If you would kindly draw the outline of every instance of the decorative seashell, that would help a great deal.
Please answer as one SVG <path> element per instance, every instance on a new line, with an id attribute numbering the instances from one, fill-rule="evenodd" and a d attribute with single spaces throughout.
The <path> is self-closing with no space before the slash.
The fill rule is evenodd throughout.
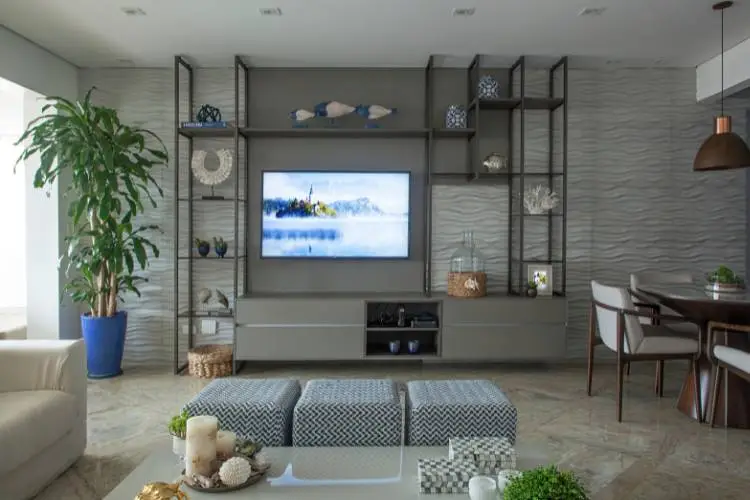
<path id="1" fill-rule="evenodd" d="M 223 307 L 228 309 L 229 307 L 229 301 L 226 295 L 218 289 L 216 291 L 217 300 Z"/>
<path id="2" fill-rule="evenodd" d="M 297 109 L 290 112 L 290 119 L 300 122 L 305 121 L 312 118 L 316 116 L 315 113 L 309 111 L 304 109 Z"/>
<path id="3" fill-rule="evenodd" d="M 464 286 L 466 289 L 474 291 L 479 290 L 479 285 L 478 281 L 474 278 L 473 277 L 468 279 L 464 282 Z"/>
<path id="4" fill-rule="evenodd" d="M 538 184 L 536 187 L 531 187 L 526 189 L 523 195 L 523 204 L 529 214 L 536 215 L 541 214 L 556 207 L 558 205 L 559 201 L 557 194 L 548 188 Z"/>
<path id="5" fill-rule="evenodd" d="M 252 468 L 248 460 L 242 457 L 233 457 L 222 464 L 219 470 L 219 476 L 223 484 L 230 487 L 238 486 L 246 482 L 249 478 L 252 472 Z"/>
<path id="6" fill-rule="evenodd" d="M 198 299 L 199 303 L 206 304 L 210 299 L 212 295 L 212 291 L 210 289 L 206 288 L 201 288 L 198 292 Z"/>

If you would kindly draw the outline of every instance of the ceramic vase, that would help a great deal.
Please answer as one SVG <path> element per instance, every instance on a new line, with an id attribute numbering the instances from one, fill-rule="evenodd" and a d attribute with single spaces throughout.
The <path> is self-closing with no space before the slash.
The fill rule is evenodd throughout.
<path id="1" fill-rule="evenodd" d="M 400 350 L 401 345 L 400 341 L 396 340 L 389 342 L 389 350 L 391 354 L 398 354 Z"/>
<path id="2" fill-rule="evenodd" d="M 451 105 L 446 109 L 445 122 L 445 127 L 451 129 L 458 129 L 467 128 L 467 111 L 462 105 Z"/>
<path id="3" fill-rule="evenodd" d="M 408 349 L 409 354 L 416 354 L 419 352 L 420 344 L 419 340 L 410 340 L 407 345 Z"/>
<path id="4" fill-rule="evenodd" d="M 498 82 L 495 78 L 490 75 L 485 75 L 480 78 L 478 83 L 477 94 L 480 99 L 496 99 L 500 97 L 500 87 Z"/>
<path id="5" fill-rule="evenodd" d="M 198 245 L 197 246 L 197 250 L 200 256 L 202 257 L 206 257 L 209 255 L 210 251 L 210 245 L 207 243 L 202 243 Z"/>

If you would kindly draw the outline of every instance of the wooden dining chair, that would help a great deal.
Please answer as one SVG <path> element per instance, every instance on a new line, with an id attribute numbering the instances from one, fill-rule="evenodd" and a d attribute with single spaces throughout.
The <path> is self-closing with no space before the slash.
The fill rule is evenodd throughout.
<path id="1" fill-rule="evenodd" d="M 694 279 L 692 273 L 682 272 L 644 271 L 630 274 L 630 285 L 632 290 L 638 292 L 641 286 L 650 285 L 689 285 L 694 283 Z M 675 331 L 686 334 L 686 336 L 695 337 L 699 334 L 700 327 L 693 323 L 686 321 L 682 322 L 676 322 L 669 325 Z M 656 372 L 654 390 L 661 398 L 663 394 L 664 362 L 660 360 L 656 362 Z M 655 310 L 659 314 L 664 314 L 676 316 L 681 316 L 679 313 L 665 306 L 659 305 L 654 305 L 640 302 L 635 304 L 637 310 L 643 308 Z M 654 324 L 653 318 L 642 317 L 639 319 L 642 324 Z M 629 376 L 630 371 L 629 363 L 626 367 Z"/>
<path id="2" fill-rule="evenodd" d="M 617 355 L 617 397 L 616 405 L 617 421 L 622 422 L 623 372 L 626 363 L 640 361 L 660 361 L 677 359 L 690 360 L 694 365 L 695 378 L 694 382 L 696 407 L 700 415 L 700 382 L 698 376 L 698 362 L 701 350 L 700 332 L 697 339 L 686 337 L 663 323 L 670 322 L 685 322 L 683 317 L 640 311 L 636 309 L 628 289 L 619 287 L 607 286 L 592 280 L 592 297 L 589 328 L 587 394 L 591 395 L 595 347 L 604 344 Z M 652 318 L 654 324 L 643 324 L 638 320 L 642 317 Z M 599 336 L 595 335 L 598 329 Z"/>
<path id="3" fill-rule="evenodd" d="M 728 384 L 728 372 L 730 371 L 750 382 L 750 352 L 716 343 L 715 330 L 722 330 L 728 335 L 750 335 L 750 326 L 730 324 L 718 322 L 708 322 L 708 354 L 713 366 L 712 377 L 712 388 L 710 398 L 709 414 L 707 419 L 710 426 L 714 427 L 719 397 L 719 388 L 723 377 L 724 385 Z M 724 414 L 727 415 L 726 400 Z"/>

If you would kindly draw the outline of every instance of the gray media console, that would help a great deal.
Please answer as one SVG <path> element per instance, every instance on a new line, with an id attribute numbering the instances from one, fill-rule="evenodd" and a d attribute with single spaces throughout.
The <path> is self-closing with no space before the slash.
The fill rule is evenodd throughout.
<path id="1" fill-rule="evenodd" d="M 310 295 L 254 294 L 239 298 L 236 305 L 234 350 L 236 361 L 284 361 L 388 359 L 451 361 L 550 361 L 565 358 L 566 351 L 567 300 L 563 297 L 541 297 L 534 299 L 510 296 L 491 296 L 475 299 L 461 299 L 440 295 L 426 297 L 420 294 L 372 295 Z"/>

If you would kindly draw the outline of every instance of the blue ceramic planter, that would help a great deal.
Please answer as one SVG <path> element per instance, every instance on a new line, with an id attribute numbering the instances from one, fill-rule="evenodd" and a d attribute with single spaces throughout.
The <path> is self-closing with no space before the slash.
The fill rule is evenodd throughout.
<path id="1" fill-rule="evenodd" d="M 127 313 L 119 310 L 114 317 L 92 317 L 88 315 L 81 315 L 82 332 L 86 348 L 88 377 L 94 379 L 111 378 L 122 374 L 121 364 L 123 356 L 125 336 L 127 327 Z"/>

